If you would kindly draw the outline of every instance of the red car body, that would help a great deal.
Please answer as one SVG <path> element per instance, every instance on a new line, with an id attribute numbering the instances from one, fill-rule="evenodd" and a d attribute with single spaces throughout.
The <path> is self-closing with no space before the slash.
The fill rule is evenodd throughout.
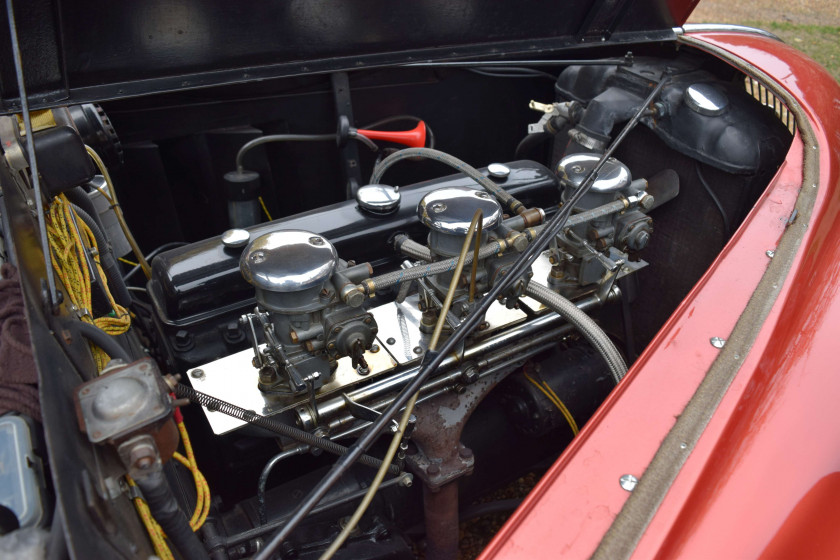
<path id="1" fill-rule="evenodd" d="M 799 128 L 783 165 L 735 236 L 612 394 L 486 549 L 481 559 L 619 557 L 648 558 L 840 558 L 840 508 L 840 426 L 837 401 L 840 394 L 837 341 L 840 330 L 840 227 L 840 85 L 821 67 L 805 55 L 772 38 L 745 32 L 699 31 L 686 32 L 680 40 L 734 62 L 749 61 L 745 72 L 775 81 L 801 108 Z M 632 495 L 618 483 L 626 473 L 641 479 Z M 720 350 L 709 342 L 713 336 L 730 342 Z"/>

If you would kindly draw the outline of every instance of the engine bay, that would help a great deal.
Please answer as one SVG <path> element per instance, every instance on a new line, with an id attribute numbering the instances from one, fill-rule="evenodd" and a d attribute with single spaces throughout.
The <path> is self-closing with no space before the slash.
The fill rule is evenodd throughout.
<path id="1" fill-rule="evenodd" d="M 424 65 L 282 79 L 56 108 L 31 134 L 45 198 L 51 261 L 64 301 L 55 303 L 54 351 L 67 356 L 61 387 L 51 391 L 77 421 L 61 436 L 84 450 L 85 459 L 63 473 L 54 458 L 43 457 L 55 480 L 85 472 L 85 507 L 107 542 L 126 557 L 238 558 L 455 558 L 475 555 L 460 546 L 459 524 L 491 514 L 509 514 L 524 497 L 496 498 L 522 476 L 540 477 L 577 435 L 737 230 L 783 161 L 794 133 L 792 119 L 762 86 L 733 67 L 689 49 L 649 45 L 632 54 L 613 49 L 597 60 L 535 65 Z M 22 154 L 6 148 L 5 207 L 32 198 Z M 21 146 L 21 130 L 12 117 L 0 117 L 4 146 Z M 46 485 L 38 495 L 26 494 L 45 526 L 51 501 Z M 26 212 L 2 229 L 20 228 Z M 140 524 L 145 512 L 160 524 Z"/>

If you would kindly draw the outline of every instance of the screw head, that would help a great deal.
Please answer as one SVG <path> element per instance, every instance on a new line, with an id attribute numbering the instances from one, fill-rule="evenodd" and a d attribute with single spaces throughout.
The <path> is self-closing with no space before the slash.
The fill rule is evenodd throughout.
<path id="1" fill-rule="evenodd" d="M 767 250 L 765 254 L 770 258 L 773 258 L 775 255 L 775 251 L 773 250 Z"/>
<path id="2" fill-rule="evenodd" d="M 373 344 L 370 349 L 371 354 L 372 353 L 376 353 L 379 352 L 380 348 L 380 346 L 376 344 Z"/>
<path id="3" fill-rule="evenodd" d="M 720 337 L 715 336 L 710 339 L 710 343 L 716 348 L 721 349 L 725 346 L 726 340 Z"/>
<path id="4" fill-rule="evenodd" d="M 417 346 L 413 348 L 413 352 L 416 354 L 422 354 L 422 348 L 419 346 Z"/>
<path id="5" fill-rule="evenodd" d="M 640 480 L 632 474 L 625 474 L 620 477 L 619 481 L 621 488 L 629 492 L 632 492 Z"/>
<path id="6" fill-rule="evenodd" d="M 314 236 L 309 238 L 309 242 L 313 245 L 318 246 L 320 246 L 324 244 L 324 242 L 323 238 L 316 236 Z"/>
<path id="7" fill-rule="evenodd" d="M 255 251 L 251 256 L 251 261 L 255 264 L 259 264 L 265 261 L 266 257 L 265 252 L 261 251 Z"/>
<path id="8" fill-rule="evenodd" d="M 394 345 L 396 341 L 395 340 L 393 337 L 389 337 L 386 341 L 387 344 L 390 345 Z"/>
<path id="9" fill-rule="evenodd" d="M 198 369 L 193 369 L 190 373 L 190 377 L 197 379 L 202 379 L 206 376 L 204 370 L 197 368 Z"/>

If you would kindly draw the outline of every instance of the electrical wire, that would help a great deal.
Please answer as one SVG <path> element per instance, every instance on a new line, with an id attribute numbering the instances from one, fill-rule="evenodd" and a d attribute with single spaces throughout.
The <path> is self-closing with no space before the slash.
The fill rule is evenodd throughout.
<path id="1" fill-rule="evenodd" d="M 525 378 L 547 397 L 561 413 L 564 417 L 569 425 L 574 435 L 578 435 L 579 431 L 578 427 L 570 411 L 546 382 L 542 380 L 542 384 L 533 379 L 526 371 L 524 373 Z"/>
<path id="2" fill-rule="evenodd" d="M 717 208 L 721 216 L 723 224 L 724 244 L 729 238 L 731 229 L 728 217 L 720 201 L 703 176 L 701 172 L 700 164 L 696 162 L 695 167 L 696 173 L 703 187 Z"/>
<path id="3" fill-rule="evenodd" d="M 82 321 L 94 325 L 109 335 L 117 335 L 126 332 L 130 328 L 131 320 L 128 310 L 115 301 L 108 287 L 107 279 L 99 260 L 100 249 L 93 233 L 84 221 L 78 218 L 66 195 L 62 194 L 55 198 L 49 209 L 47 229 L 51 266 L 64 285 L 68 298 L 77 311 Z M 93 272 L 89 266 L 94 266 L 101 282 L 104 294 L 112 311 L 106 315 L 93 318 L 92 290 Z M 98 371 L 102 370 L 110 359 L 107 353 L 98 345 L 90 345 Z"/>
<path id="4" fill-rule="evenodd" d="M 150 538 L 156 555 L 162 560 L 175 560 L 173 555 L 165 539 L 163 530 L 154 518 L 151 513 L 148 505 L 142 497 L 135 495 L 132 500 Z M 131 477 L 126 474 L 126 480 L 130 487 L 137 489 L 137 485 Z"/>
<path id="5" fill-rule="evenodd" d="M 185 242 L 169 242 L 153 250 L 146 255 L 147 261 L 151 261 L 153 257 L 166 250 L 183 246 L 188 244 Z M 141 266 L 137 265 L 131 270 L 123 277 L 124 281 L 128 281 L 134 274 L 141 270 Z"/>
<path id="6" fill-rule="evenodd" d="M 263 196 L 257 196 L 258 200 L 262 208 L 262 209 L 269 221 L 272 221 L 272 218 L 262 197 Z"/>
<path id="7" fill-rule="evenodd" d="M 180 410 L 176 409 L 174 416 L 180 433 L 186 454 L 186 458 L 179 453 L 174 453 L 174 458 L 186 466 L 192 474 L 194 479 L 196 488 L 197 500 L 193 515 L 190 521 L 190 525 L 194 532 L 198 530 L 204 523 L 208 514 L 211 501 L 209 486 L 205 478 L 199 469 L 197 464 L 189 436 Z"/>
<path id="8" fill-rule="evenodd" d="M 509 270 L 479 302 L 474 310 L 429 361 L 422 366 L 410 383 L 404 387 L 377 419 L 333 466 L 323 478 L 300 503 L 296 511 L 276 534 L 266 543 L 264 548 L 255 556 L 255 560 L 268 560 L 277 549 L 351 466 L 367 449 L 400 409 L 420 388 L 423 384 L 468 333 L 472 332 L 493 302 L 530 267 L 548 244 L 562 229 L 571 215 L 571 210 L 589 190 L 595 178 L 606 162 L 638 123 L 645 109 L 655 100 L 669 80 L 666 76 L 653 89 L 635 115 L 628 121 L 564 207 L 547 222 L 536 237 L 514 262 Z"/>
<path id="9" fill-rule="evenodd" d="M 132 266 L 140 266 L 139 263 L 126 259 L 122 257 L 118 257 L 119 261 Z"/>
<path id="10" fill-rule="evenodd" d="M 419 391 L 414 393 L 407 403 L 399 423 L 398 429 L 394 436 L 383 460 L 383 465 L 379 468 L 364 497 L 351 517 L 347 522 L 339 535 L 321 556 L 319 560 L 329 560 L 344 543 L 356 526 L 378 490 L 387 472 L 387 468 L 395 455 L 419 395 Z M 475 213 L 466 235 L 460 254 L 458 264 L 452 278 L 444 301 L 439 312 L 439 316 L 433 332 L 429 342 L 429 352 L 434 352 L 438 342 L 456 290 L 460 280 L 467 254 L 476 231 L 483 219 L 483 212 L 479 209 Z"/>
<path id="11" fill-rule="evenodd" d="M 334 133 L 328 134 L 280 134 L 260 136 L 251 140 L 243 145 L 237 152 L 235 161 L 237 171 L 242 172 L 244 169 L 243 158 L 247 152 L 256 147 L 267 143 L 292 141 L 301 142 L 334 141 L 338 139 L 338 135 Z M 349 137 L 364 144 L 374 152 L 378 152 L 378 146 L 371 140 L 359 134 L 351 133 Z"/>
<path id="12" fill-rule="evenodd" d="M 94 162 L 105 180 L 109 193 L 94 184 L 90 184 L 101 193 L 110 204 L 130 246 L 137 259 L 139 264 L 147 278 L 151 278 L 151 270 L 127 224 L 118 202 L 115 188 L 107 168 L 101 158 L 94 149 L 86 145 L 85 148 L 88 154 Z"/>

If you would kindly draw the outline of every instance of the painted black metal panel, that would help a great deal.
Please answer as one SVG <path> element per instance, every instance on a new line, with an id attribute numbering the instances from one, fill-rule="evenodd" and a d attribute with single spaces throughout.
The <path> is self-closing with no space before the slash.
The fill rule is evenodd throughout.
<path id="1" fill-rule="evenodd" d="M 393 2 L 389 0 L 360 0 L 348 3 L 325 0 L 286 1 L 162 0 L 115 2 L 108 0 L 80 0 L 64 2 L 42 0 L 18 4 L 16 11 L 32 108 L 48 106 L 63 98 L 67 102 L 102 100 L 291 75 L 406 63 L 421 60 L 489 56 L 498 57 L 502 53 L 527 53 L 532 56 L 579 44 L 581 37 L 594 40 L 587 27 L 591 20 L 590 3 L 543 0 L 480 2 L 465 0 L 432 0 L 421 2 Z M 666 0 L 636 0 L 609 26 L 611 42 L 648 41 L 672 38 L 674 21 Z M 8 112 L 16 107 L 15 79 L 10 64 L 0 65 L 3 109 Z M 11 60 L 9 40 L 0 43 L 0 60 Z M 7 30 L 4 13 L 0 29 Z"/>

